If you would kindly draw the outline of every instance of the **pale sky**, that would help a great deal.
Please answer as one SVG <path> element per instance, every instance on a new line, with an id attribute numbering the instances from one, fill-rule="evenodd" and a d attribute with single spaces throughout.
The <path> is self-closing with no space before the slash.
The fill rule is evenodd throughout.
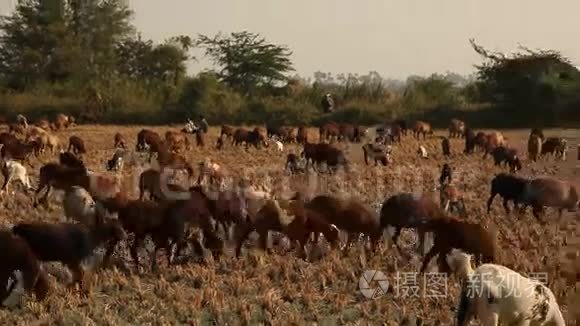
<path id="1" fill-rule="evenodd" d="M 580 64 L 580 42 L 578 38 L 580 5 L 580 0 L 320 0 L 128 0 L 135 13 L 135 24 L 144 37 L 159 41 L 177 34 L 195 36 L 199 33 L 213 35 L 221 31 L 226 33 L 243 30 L 263 34 L 270 42 L 288 45 L 293 51 L 292 59 L 297 73 L 308 78 L 316 71 L 337 73 L 348 72 L 363 74 L 375 70 L 385 77 L 404 79 L 411 74 L 428 75 L 435 72 L 453 71 L 462 74 L 474 72 L 473 64 L 481 62 L 467 40 L 473 38 L 488 49 L 512 52 L 520 44 L 533 48 L 558 49 L 576 65 Z M 189 69 L 192 74 L 210 65 L 206 60 L 190 63 Z M 8 13 L 16 0 L 0 0 L 0 13 Z"/>

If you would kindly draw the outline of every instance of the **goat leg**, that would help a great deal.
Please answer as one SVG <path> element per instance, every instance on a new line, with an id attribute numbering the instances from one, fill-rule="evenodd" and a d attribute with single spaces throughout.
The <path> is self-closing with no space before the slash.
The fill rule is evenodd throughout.
<path id="1" fill-rule="evenodd" d="M 9 183 L 11 178 L 10 175 L 5 175 L 5 180 L 1 190 L 0 191 L 0 195 L 5 192 L 7 192 Z"/>
<path id="2" fill-rule="evenodd" d="M 344 256 L 346 256 L 352 244 L 354 234 L 350 232 L 348 232 L 347 235 L 347 240 L 346 244 L 343 249 L 342 252 Z"/>
<path id="3" fill-rule="evenodd" d="M 150 256 L 151 268 L 151 270 L 155 272 L 156 271 L 158 270 L 157 259 L 157 255 L 158 251 L 161 247 L 160 246 L 156 244 L 155 247 Z M 170 251 L 167 252 L 168 260 L 168 265 L 170 265 L 171 253 Z"/>
<path id="4" fill-rule="evenodd" d="M 509 199 L 505 198 L 503 200 L 503 206 L 506 212 L 506 214 L 510 214 L 510 210 L 508 204 L 508 200 Z"/>
<path id="5" fill-rule="evenodd" d="M 47 188 L 47 190 L 42 200 L 45 205 L 48 205 L 48 198 L 51 192 L 52 188 L 53 187 L 49 184 Z"/>
<path id="6" fill-rule="evenodd" d="M 133 259 L 137 268 L 139 268 L 139 264 L 138 249 L 141 245 L 142 246 L 144 240 L 142 236 L 138 236 L 136 235 L 133 242 L 132 247 L 131 245 L 130 252 L 131 256 Z"/>
<path id="7" fill-rule="evenodd" d="M 84 272 L 79 262 L 69 262 L 71 263 L 66 263 L 67 266 L 70 270 L 72 274 L 73 279 L 71 284 L 69 285 L 72 287 L 76 286 L 76 284 L 79 284 L 81 289 L 83 289 L 84 283 Z"/>
<path id="8" fill-rule="evenodd" d="M 107 249 L 105 255 L 103 259 L 103 265 L 107 266 L 108 265 L 110 264 L 110 260 L 114 251 L 116 245 L 117 244 L 113 242 L 109 244 L 108 243 Z"/>
<path id="9" fill-rule="evenodd" d="M 399 227 L 397 227 L 394 234 L 393 233 L 392 240 L 395 245 L 395 246 L 399 252 L 404 252 L 401 250 L 403 249 L 399 247 L 398 242 L 398 237 L 399 237 L 401 232 L 401 228 Z"/>
<path id="10" fill-rule="evenodd" d="M 45 185 L 40 184 L 36 190 L 34 196 L 34 200 L 33 207 L 37 207 L 38 205 L 38 194 L 44 189 Z"/>
<path id="11" fill-rule="evenodd" d="M 432 259 L 433 257 L 439 253 L 439 249 L 437 246 L 433 246 L 429 252 L 428 252 L 423 261 L 422 267 L 421 267 L 420 272 L 422 275 L 426 269 L 429 263 Z"/>

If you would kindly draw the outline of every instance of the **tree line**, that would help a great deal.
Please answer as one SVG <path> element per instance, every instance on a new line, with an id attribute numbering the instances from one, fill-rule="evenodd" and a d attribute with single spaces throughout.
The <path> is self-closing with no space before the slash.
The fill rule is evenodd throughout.
<path id="1" fill-rule="evenodd" d="M 292 51 L 286 46 L 273 43 L 258 34 L 245 31 L 213 35 L 176 35 L 160 42 L 144 39 L 132 23 L 133 12 L 120 0 L 19 0 L 14 11 L 0 19 L 0 113 L 10 118 L 22 112 L 32 119 L 52 116 L 59 112 L 71 113 L 81 121 L 107 123 L 146 123 L 159 124 L 179 122 L 202 115 L 211 123 L 253 124 L 257 123 L 317 125 L 330 120 L 374 124 L 397 118 L 424 119 L 443 124 L 452 116 L 483 124 L 509 127 L 534 124 L 553 125 L 580 120 L 576 107 L 580 104 L 580 73 L 574 64 L 557 51 L 520 48 L 520 52 L 512 55 L 490 52 L 471 39 L 472 48 L 483 57 L 474 78 L 465 78 L 454 73 L 436 74 L 426 77 L 411 76 L 404 83 L 387 80 L 374 71 L 366 75 L 317 73 L 308 79 L 295 75 L 291 59 Z M 195 47 L 213 62 L 215 69 L 188 76 L 186 66 Z M 328 114 L 321 109 L 321 100 L 326 93 L 332 94 L 337 109 Z"/>

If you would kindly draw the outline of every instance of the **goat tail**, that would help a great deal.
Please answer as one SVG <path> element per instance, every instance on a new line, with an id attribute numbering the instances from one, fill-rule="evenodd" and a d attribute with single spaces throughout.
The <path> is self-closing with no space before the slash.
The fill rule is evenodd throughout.
<path id="1" fill-rule="evenodd" d="M 469 321 L 470 299 L 468 295 L 469 291 L 468 290 L 467 283 L 464 283 L 460 296 L 459 307 L 458 305 L 457 314 L 457 321 L 456 326 L 460 326 L 467 325 L 468 321 Z"/>

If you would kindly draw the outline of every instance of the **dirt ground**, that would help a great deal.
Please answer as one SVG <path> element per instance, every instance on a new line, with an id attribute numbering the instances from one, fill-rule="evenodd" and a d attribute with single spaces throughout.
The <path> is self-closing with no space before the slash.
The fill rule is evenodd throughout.
<path id="1" fill-rule="evenodd" d="M 246 248 L 247 254 L 238 261 L 229 255 L 217 263 L 208 258 L 208 265 L 192 263 L 167 267 L 164 259 L 158 273 L 145 268 L 140 274 L 134 267 L 102 269 L 91 274 L 89 291 L 83 294 L 66 288 L 67 276 L 56 267 L 52 280 L 53 290 L 45 302 L 39 303 L 26 296 L 20 307 L 0 310 L 0 325 L 149 325 L 206 324 L 231 325 L 254 324 L 373 324 L 398 325 L 403 317 L 413 315 L 423 320 L 426 325 L 449 325 L 453 323 L 459 292 L 457 281 L 453 278 L 436 281 L 436 274 L 428 274 L 424 279 L 417 274 L 422 260 L 414 248 L 416 236 L 413 231 L 404 231 L 401 239 L 404 248 L 413 258 L 401 256 L 386 239 L 374 256 L 366 258 L 359 244 L 346 255 L 316 249 L 325 256 L 311 263 L 298 259 L 294 253 L 267 255 L 254 248 Z M 566 212 L 562 220 L 558 220 L 556 212 L 548 209 L 543 226 L 528 211 L 524 216 L 506 215 L 497 197 L 490 214 L 485 213 L 490 181 L 502 168 L 494 167 L 491 158 L 483 160 L 480 154 L 466 156 L 462 154 L 463 140 L 451 139 L 453 157 L 444 160 L 440 150 L 440 138 L 446 131 L 439 130 L 432 136 L 418 142 L 409 136 L 393 148 L 393 165 L 386 167 L 365 167 L 360 144 L 340 144 L 353 164 L 352 172 L 333 176 L 302 175 L 290 177 L 283 170 L 287 154 L 302 151 L 298 145 L 286 145 L 282 154 L 271 147 L 263 150 L 235 148 L 230 145 L 220 152 L 214 150 L 219 129 L 211 128 L 204 148 L 195 147 L 186 155 L 193 164 L 209 157 L 226 169 L 229 176 L 246 176 L 257 184 L 265 184 L 279 192 L 302 190 L 312 194 L 327 193 L 343 196 L 355 196 L 378 210 L 385 199 L 398 192 L 424 191 L 439 196 L 434 191 L 434 182 L 444 161 L 455 166 L 455 181 L 464 193 L 469 219 L 497 227 L 499 262 L 523 274 L 545 275 L 565 314 L 570 306 L 568 298 L 574 290 L 574 277 L 566 279 L 569 261 L 563 256 L 574 248 L 574 239 L 580 239 L 580 213 Z M 103 126 L 87 125 L 56 133 L 64 145 L 72 133 L 84 138 L 89 152 L 84 159 L 90 170 L 102 172 L 106 161 L 113 155 L 113 135 L 118 131 L 124 135 L 133 149 L 140 126 Z M 58 193 L 53 194 L 49 210 L 32 208 L 32 196 L 15 187 L 15 195 L 5 194 L 0 200 L 0 224 L 9 225 L 22 221 L 64 221 Z M 546 136 L 565 136 L 572 148 L 565 163 L 549 158 L 533 164 L 524 159 L 525 169 L 519 173 L 526 176 L 554 175 L 580 184 L 580 163 L 577 159 L 576 147 L 580 140 L 580 130 L 545 130 Z M 385 274 L 390 285 L 388 291 L 375 299 L 365 298 L 359 289 L 359 280 L 366 270 L 377 270 Z M 503 131 L 510 143 L 525 156 L 528 130 Z M 138 164 L 124 168 L 124 186 L 137 197 L 136 176 L 145 167 Z M 33 159 L 30 171 L 35 186 L 40 164 L 55 160 L 57 156 L 48 154 L 39 159 Z M 425 144 L 431 156 L 423 160 L 416 152 L 419 143 Z M 161 134 L 170 129 L 178 130 L 180 126 L 152 128 Z M 124 260 L 127 252 L 123 248 L 116 253 Z M 309 131 L 313 139 L 317 138 L 316 129 Z M 437 271 L 433 261 L 431 271 Z"/>

